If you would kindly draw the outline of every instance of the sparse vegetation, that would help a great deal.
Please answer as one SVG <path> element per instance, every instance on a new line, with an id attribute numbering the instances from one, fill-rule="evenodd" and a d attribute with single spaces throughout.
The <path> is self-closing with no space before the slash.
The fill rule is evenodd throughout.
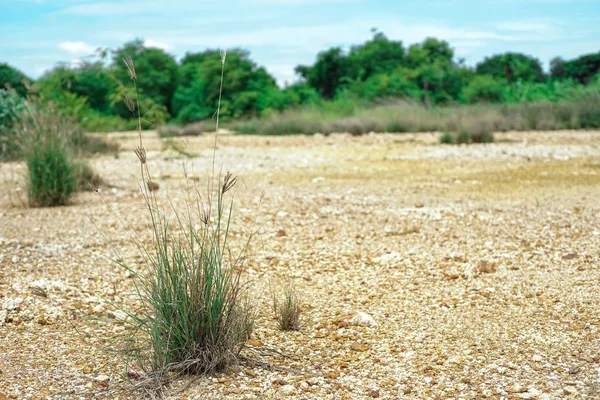
<path id="1" fill-rule="evenodd" d="M 480 120 L 509 108 L 511 115 L 521 115 L 526 122 L 508 120 L 501 129 L 513 124 L 518 129 L 594 128 L 600 126 L 597 102 L 590 107 L 588 99 L 600 96 L 600 53 L 584 55 L 570 61 L 554 58 L 549 75 L 543 71 L 541 61 L 529 55 L 511 52 L 493 55 L 470 67 L 457 58 L 450 43 L 432 37 L 408 46 L 400 41 L 390 39 L 382 32 L 375 31 L 371 39 L 345 50 L 335 47 L 319 53 L 312 65 L 298 65 L 295 70 L 301 80 L 282 89 L 278 88 L 273 77 L 262 67 L 256 64 L 245 49 L 235 49 L 230 52 L 231 63 L 224 76 L 225 94 L 221 106 L 221 115 L 245 133 L 284 134 L 347 131 L 353 134 L 373 132 L 442 131 L 448 117 L 439 118 L 434 114 L 450 114 L 465 105 L 474 105 L 473 115 L 481 112 Z M 128 72 L 121 61 L 123 56 L 137 56 L 140 78 L 137 87 L 145 120 L 160 126 L 168 123 L 186 127 L 182 129 L 169 126 L 160 129 L 162 136 L 197 135 L 207 130 L 204 126 L 188 125 L 200 122 L 210 124 L 219 98 L 219 52 L 215 50 L 187 54 L 179 63 L 164 50 L 146 47 L 143 40 L 136 39 L 112 51 L 112 61 L 106 59 L 108 52 L 103 52 L 97 60 L 82 63 L 76 67 L 60 65 L 44 74 L 33 86 L 44 98 L 56 102 L 87 131 L 104 131 L 137 129 L 137 123 L 121 100 L 133 91 L 127 86 Z M 5 64 L 0 64 L 0 88 L 6 85 L 16 88 L 21 97 L 27 94 L 26 76 Z M 401 101 L 395 116 L 372 115 L 373 111 Z M 543 117 L 528 118 L 529 107 L 541 108 Z M 144 124 L 143 129 L 155 129 L 154 125 Z M 417 115 L 398 109 L 406 108 Z"/>

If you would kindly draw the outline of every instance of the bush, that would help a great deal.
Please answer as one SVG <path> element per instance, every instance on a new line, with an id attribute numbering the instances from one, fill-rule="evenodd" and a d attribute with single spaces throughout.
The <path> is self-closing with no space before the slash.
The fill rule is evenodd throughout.
<path id="1" fill-rule="evenodd" d="M 454 142 L 454 137 L 451 133 L 447 132 L 444 132 L 440 137 L 440 143 L 445 144 L 453 144 Z"/>
<path id="2" fill-rule="evenodd" d="M 463 90 L 463 98 L 469 103 L 485 102 L 488 103 L 497 103 L 502 101 L 502 93 L 508 83 L 504 80 L 495 78 L 489 75 L 475 76 Z"/>
<path id="3" fill-rule="evenodd" d="M 25 161 L 27 168 L 29 201 L 30 205 L 43 207 L 64 205 L 68 203 L 69 199 L 76 189 L 77 185 L 77 178 L 73 163 L 70 157 L 67 143 L 62 138 L 50 135 L 40 140 L 30 142 L 24 152 Z"/>

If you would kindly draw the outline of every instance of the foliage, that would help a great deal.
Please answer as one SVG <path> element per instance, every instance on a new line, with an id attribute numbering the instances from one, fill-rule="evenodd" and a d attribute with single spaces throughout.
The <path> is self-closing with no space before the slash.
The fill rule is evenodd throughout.
<path id="1" fill-rule="evenodd" d="M 16 139 L 15 126 L 21 113 L 26 109 L 25 101 L 21 98 L 15 90 L 0 89 L 0 160 L 5 160 L 14 159 L 17 155 L 19 147 L 18 141 Z"/>
<path id="2" fill-rule="evenodd" d="M 510 52 L 508 53 L 495 55 L 491 57 L 486 57 L 482 62 L 477 64 L 476 69 L 477 74 L 482 75 L 490 75 L 496 78 L 500 78 L 504 79 L 510 83 L 516 82 L 520 80 L 540 82 L 544 80 L 545 76 L 542 69 L 540 61 L 537 59 L 523 54 Z"/>
<path id="3" fill-rule="evenodd" d="M 129 73 L 123 61 L 126 56 L 134 57 L 136 61 L 136 72 L 138 77 L 136 81 L 137 87 L 152 106 L 152 114 L 154 118 L 154 111 L 160 109 L 160 113 L 168 116 L 172 112 L 171 105 L 178 78 L 179 67 L 174 58 L 161 49 L 145 47 L 140 38 L 125 44 L 113 52 L 113 59 L 112 66 L 115 79 L 123 86 L 130 80 Z M 162 121 L 151 118 L 147 109 L 141 104 L 143 114 L 156 124 Z M 121 117 L 127 117 L 131 114 L 124 107 L 116 109 Z M 112 106 L 115 107 L 115 102 L 111 101 Z"/>
<path id="4" fill-rule="evenodd" d="M 600 52 L 593 54 L 583 55 L 571 61 L 559 63 L 557 60 L 553 73 L 557 75 L 556 78 L 561 79 L 570 78 L 582 84 L 587 84 L 593 81 L 595 76 L 600 73 Z"/>
<path id="5" fill-rule="evenodd" d="M 256 64 L 245 49 L 229 50 L 228 68 L 224 72 L 224 78 L 221 114 L 225 121 L 262 118 L 275 121 L 269 129 L 287 133 L 293 129 L 308 132 L 319 128 L 324 121 L 314 121 L 310 129 L 295 117 L 285 121 L 275 115 L 292 109 L 323 108 L 325 114 L 339 114 L 329 119 L 352 117 L 356 109 L 397 100 L 411 101 L 431 107 L 487 103 L 517 104 L 531 102 L 556 102 L 577 101 L 599 91 L 595 78 L 600 70 L 600 53 L 586 55 L 570 60 L 556 58 L 551 61 L 550 74 L 545 76 L 538 59 L 521 53 L 509 52 L 488 57 L 472 68 L 456 57 L 450 43 L 432 37 L 406 47 L 402 42 L 389 39 L 385 34 L 374 29 L 371 38 L 346 50 L 337 46 L 319 52 L 313 64 L 296 66 L 299 82 L 279 88 L 266 69 Z M 122 58 L 129 55 L 136 57 L 137 86 L 144 130 L 168 123 L 183 125 L 200 121 L 211 121 L 216 110 L 221 78 L 221 52 L 216 50 L 188 53 L 179 63 L 163 50 L 145 47 L 142 39 L 136 39 L 113 51 L 98 52 L 98 58 L 73 65 L 60 65 L 45 73 L 34 86 L 45 99 L 59 103 L 65 114 L 72 115 L 86 131 L 110 131 L 137 128 L 137 122 L 122 100 L 125 96 L 134 97 L 134 90 L 126 83 L 131 79 Z M 23 95 L 27 89 L 19 83 L 25 76 L 8 66 L 0 64 L 0 81 L 6 81 Z M 403 131 L 416 119 L 408 115 L 409 123 L 396 118 L 396 126 Z"/>
<path id="6" fill-rule="evenodd" d="M 319 53 L 316 61 L 314 65 L 310 67 L 304 66 L 297 66 L 296 71 L 308 84 L 316 89 L 323 98 L 330 99 L 334 97 L 346 77 L 350 77 L 352 73 L 351 68 L 351 62 L 340 47 L 336 47 Z"/>
<path id="7" fill-rule="evenodd" d="M 187 123 L 205 119 L 210 119 L 217 109 L 217 103 L 219 95 L 221 74 L 221 52 L 217 50 L 209 50 L 199 53 L 188 53 L 182 61 L 180 76 L 172 103 L 172 108 L 179 123 Z M 223 82 L 223 94 L 221 102 L 221 115 L 225 117 L 258 116 L 269 106 L 269 99 L 277 94 L 278 90 L 274 80 L 263 67 L 258 67 L 254 62 L 250 60 L 248 52 L 236 49 L 227 52 L 227 67 L 224 71 Z"/>
<path id="8" fill-rule="evenodd" d="M 495 78 L 490 75 L 478 75 L 480 76 L 475 76 L 463 90 L 463 97 L 467 103 L 477 103 L 481 102 L 492 103 L 498 103 L 503 100 L 502 95 L 503 91 L 507 84 L 506 80 Z"/>
<path id="9" fill-rule="evenodd" d="M 23 97 L 27 95 L 28 90 L 26 84 L 23 82 L 27 81 L 32 82 L 23 73 L 14 68 L 9 65 L 4 63 L 0 63 L 0 90 L 13 89 L 17 92 L 19 96 Z"/>

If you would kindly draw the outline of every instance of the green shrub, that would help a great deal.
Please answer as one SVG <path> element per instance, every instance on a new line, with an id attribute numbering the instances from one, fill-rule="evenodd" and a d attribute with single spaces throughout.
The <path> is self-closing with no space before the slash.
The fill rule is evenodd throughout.
<path id="1" fill-rule="evenodd" d="M 41 140 L 30 142 L 24 152 L 25 161 L 27 168 L 29 201 L 30 205 L 43 207 L 52 206 L 58 206 L 67 204 L 71 196 L 75 192 L 77 185 L 77 177 L 67 144 L 62 138 L 50 135 Z"/>
<path id="2" fill-rule="evenodd" d="M 453 144 L 454 142 L 454 135 L 453 135 L 449 132 L 444 132 L 440 137 L 440 143 L 445 144 Z"/>
<path id="3" fill-rule="evenodd" d="M 480 76 L 475 76 L 463 90 L 463 98 L 469 103 L 476 103 L 480 102 L 489 103 L 497 103 L 502 101 L 502 93 L 507 84 L 506 80 L 495 78 L 489 75 L 482 75 Z"/>

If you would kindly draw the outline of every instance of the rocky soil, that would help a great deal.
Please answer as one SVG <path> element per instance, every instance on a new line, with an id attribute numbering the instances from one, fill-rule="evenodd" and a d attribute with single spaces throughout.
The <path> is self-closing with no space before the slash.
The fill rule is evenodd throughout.
<path id="1" fill-rule="evenodd" d="M 260 229 L 251 246 L 244 275 L 252 284 L 252 297 L 257 313 L 257 328 L 245 354 L 265 364 L 261 366 L 244 363 L 217 375 L 198 379 L 182 392 L 189 380 L 178 381 L 165 397 L 176 399 L 370 399 L 422 398 L 437 399 L 600 399 L 600 132 L 564 132 L 501 133 L 495 145 L 443 146 L 433 134 L 406 135 L 257 137 L 224 135 L 219 138 L 216 169 L 236 173 L 241 181 L 235 194 L 234 239 L 241 243 L 252 230 Z M 131 308 L 133 288 L 129 274 L 111 261 L 117 256 L 134 263 L 142 260 L 129 235 L 130 231 L 147 242 L 151 237 L 143 208 L 134 134 L 112 134 L 123 145 L 120 154 L 95 157 L 90 163 L 111 186 L 77 195 L 70 207 L 27 209 L 22 164 L 0 163 L 0 399 L 140 398 L 127 380 L 125 359 L 113 352 L 113 337 L 127 328 L 121 308 Z M 150 170 L 159 186 L 158 196 L 165 206 L 184 207 L 186 185 L 198 184 L 202 189 L 212 168 L 213 136 L 183 139 L 189 158 L 145 132 Z M 304 305 L 300 331 L 280 332 L 271 309 L 270 281 L 292 279 Z"/>

